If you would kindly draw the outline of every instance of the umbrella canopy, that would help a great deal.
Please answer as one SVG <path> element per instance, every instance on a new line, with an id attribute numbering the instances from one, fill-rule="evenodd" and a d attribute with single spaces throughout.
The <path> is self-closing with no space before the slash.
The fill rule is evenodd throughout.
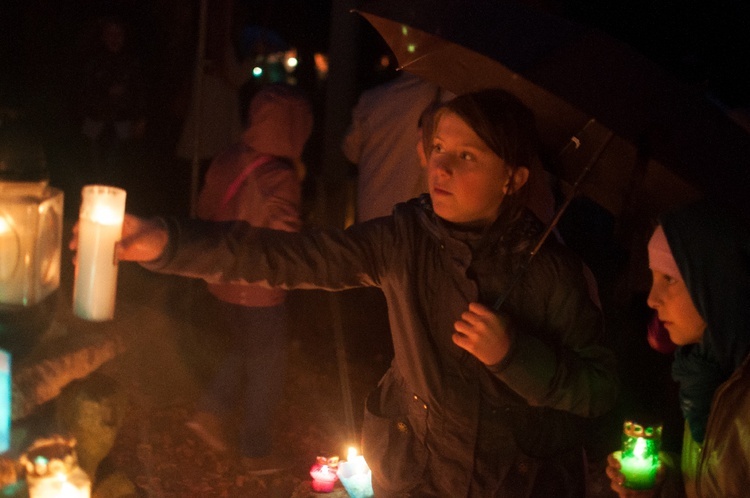
<path id="1" fill-rule="evenodd" d="M 655 212 L 704 194 L 727 199 L 750 218 L 750 135 L 697 89 L 681 83 L 645 57 L 607 34 L 513 0 L 473 0 L 470 7 L 460 0 L 372 0 L 355 10 L 374 26 L 391 48 L 401 68 L 458 93 L 493 87 L 503 88 L 519 96 L 534 112 L 549 156 L 563 149 L 565 153 L 553 166 L 554 172 L 570 183 L 577 178 L 591 151 L 598 150 L 610 130 L 616 134 L 598 159 L 607 167 L 596 166 L 581 191 L 617 215 L 644 189 L 656 196 L 651 206 Z M 573 136 L 576 147 L 565 147 Z"/>

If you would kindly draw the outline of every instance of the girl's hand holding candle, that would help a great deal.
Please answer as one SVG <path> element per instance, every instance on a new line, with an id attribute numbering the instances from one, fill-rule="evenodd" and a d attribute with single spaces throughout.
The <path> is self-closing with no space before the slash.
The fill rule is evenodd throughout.
<path id="1" fill-rule="evenodd" d="M 122 239 L 117 246 L 117 258 L 123 261 L 153 261 L 161 256 L 168 242 L 168 232 L 164 221 L 158 218 L 144 219 L 131 215 L 126 214 L 123 226 Z"/>
<path id="2" fill-rule="evenodd" d="M 609 455 L 606 473 L 611 481 L 611 489 L 618 493 L 619 497 L 634 497 L 643 498 L 656 496 L 656 492 L 664 479 L 664 470 L 660 461 L 660 452 L 662 428 L 660 424 L 647 426 L 631 421 L 626 421 L 623 426 L 623 442 L 622 451 L 617 451 Z"/>
<path id="3" fill-rule="evenodd" d="M 144 219 L 125 213 L 122 228 L 122 237 L 116 244 L 115 254 L 117 261 L 152 261 L 161 256 L 168 242 L 168 234 L 167 229 L 163 221 L 157 218 L 149 219 Z M 73 236 L 69 243 L 69 249 L 77 252 L 79 245 L 79 234 L 80 222 L 73 227 Z M 73 257 L 75 262 L 78 257 Z"/>
<path id="4" fill-rule="evenodd" d="M 621 451 L 616 451 L 608 455 L 606 473 L 611 482 L 610 488 L 617 493 L 620 498 L 657 498 L 660 494 L 660 489 L 665 477 L 664 467 L 660 465 L 655 476 L 655 482 L 652 488 L 646 489 L 633 489 L 626 486 L 626 478 L 621 469 Z"/>

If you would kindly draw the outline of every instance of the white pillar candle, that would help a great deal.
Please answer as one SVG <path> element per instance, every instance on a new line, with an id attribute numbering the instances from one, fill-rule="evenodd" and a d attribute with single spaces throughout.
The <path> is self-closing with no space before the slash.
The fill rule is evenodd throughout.
<path id="1" fill-rule="evenodd" d="M 118 263 L 115 257 L 115 244 L 120 240 L 125 210 L 126 191 L 119 188 L 97 185 L 83 187 L 79 221 L 77 264 L 75 273 L 74 296 L 74 311 L 76 315 L 87 320 L 98 321 L 111 320 L 114 316 Z"/>

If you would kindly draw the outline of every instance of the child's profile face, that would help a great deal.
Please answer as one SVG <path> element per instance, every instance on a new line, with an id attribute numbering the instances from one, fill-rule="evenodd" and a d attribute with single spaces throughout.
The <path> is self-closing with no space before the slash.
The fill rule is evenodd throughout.
<path id="1" fill-rule="evenodd" d="M 511 185 L 511 170 L 501 158 L 490 149 L 468 124 L 451 111 L 440 116 L 432 141 L 432 146 L 427 162 L 427 172 L 429 191 L 435 212 L 442 218 L 450 222 L 482 226 L 492 223 L 498 216 L 500 206 Z"/>
<path id="2" fill-rule="evenodd" d="M 652 286 L 646 303 L 657 311 L 659 320 L 663 323 L 664 328 L 668 331 L 670 339 L 677 345 L 686 345 L 700 342 L 706 329 L 706 323 L 699 313 L 694 304 L 684 281 L 680 278 L 652 269 Z"/>

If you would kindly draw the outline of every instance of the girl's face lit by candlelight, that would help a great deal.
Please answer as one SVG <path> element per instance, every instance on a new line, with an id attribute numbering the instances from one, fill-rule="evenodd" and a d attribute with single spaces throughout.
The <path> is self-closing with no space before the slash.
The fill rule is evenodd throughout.
<path id="1" fill-rule="evenodd" d="M 651 269 L 653 280 L 647 303 L 652 308 L 656 310 L 659 318 L 668 332 L 671 340 L 676 344 L 681 346 L 700 342 L 706 329 L 706 324 L 693 303 L 686 285 L 682 279 Z"/>
<path id="2" fill-rule="evenodd" d="M 491 223 L 497 218 L 502 201 L 512 190 L 520 188 L 528 179 L 528 168 L 520 167 L 514 171 L 496 154 L 487 145 L 466 122 L 453 113 L 447 112 L 440 117 L 432 140 L 432 145 L 427 161 L 427 172 L 429 188 L 434 210 L 441 218 L 454 223 L 485 225 Z"/>

